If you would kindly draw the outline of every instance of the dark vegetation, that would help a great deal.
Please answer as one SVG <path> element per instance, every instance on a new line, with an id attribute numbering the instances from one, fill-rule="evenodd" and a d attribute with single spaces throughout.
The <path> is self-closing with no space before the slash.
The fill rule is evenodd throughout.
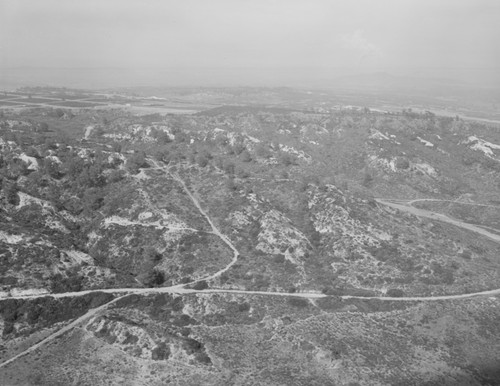
<path id="1" fill-rule="evenodd" d="M 459 120 L 406 111 L 398 114 L 379 114 L 366 110 L 319 113 L 291 110 L 271 110 L 264 108 L 232 108 L 193 116 L 157 115 L 134 117 L 115 112 L 75 113 L 56 107 L 43 114 L 32 110 L 14 125 L 3 120 L 1 135 L 5 142 L 0 163 L 2 199 L 11 208 L 19 203 L 19 191 L 52 203 L 53 214 L 71 232 L 63 237 L 54 229 L 47 229 L 36 205 L 25 206 L 14 213 L 16 221 L 24 229 L 36 226 L 37 231 L 56 239 L 59 247 L 71 248 L 90 253 L 96 263 L 114 271 L 117 278 L 108 280 L 107 285 L 123 285 L 135 278 L 145 286 L 152 287 L 177 282 L 188 282 L 197 274 L 202 251 L 200 234 L 180 238 L 178 246 L 166 247 L 152 241 L 161 234 L 134 228 L 129 250 L 113 258 L 99 242 L 89 249 L 88 236 L 105 216 L 122 215 L 140 199 L 131 178 L 143 168 L 149 175 L 154 162 L 171 167 L 201 195 L 204 205 L 226 234 L 232 233 L 232 226 L 224 218 L 248 203 L 248 197 L 253 194 L 268 201 L 268 207 L 261 206 L 258 210 L 276 209 L 291 221 L 291 225 L 307 238 L 303 257 L 308 275 L 315 277 L 316 289 L 335 294 L 354 290 L 330 269 L 330 252 L 341 236 L 321 233 L 316 229 L 315 219 L 320 213 L 309 207 L 311 198 L 343 200 L 338 190 L 360 197 L 343 206 L 350 217 L 367 224 L 372 216 L 377 215 L 376 204 L 360 205 L 363 199 L 369 202 L 372 195 L 427 194 L 437 191 L 452 197 L 471 188 L 486 188 L 480 174 L 473 180 L 473 174 L 454 170 L 455 157 L 470 154 L 462 167 L 478 169 L 486 174 L 495 169 L 496 161 L 465 145 L 469 132 L 499 142 L 484 126 Z M 255 270 L 246 263 L 231 270 L 223 278 L 225 285 L 235 285 L 254 290 L 263 290 L 275 285 L 286 291 L 296 291 L 297 268 L 284 257 L 286 253 L 295 253 L 293 247 L 279 245 L 280 252 L 267 259 L 264 253 L 255 250 L 261 230 L 258 220 L 253 220 L 247 232 L 240 230 L 242 252 L 261 262 Z M 360 247 L 381 264 L 394 266 L 403 273 L 401 277 L 385 278 L 387 283 L 411 284 L 418 281 L 432 285 L 456 283 L 457 271 L 440 263 L 428 268 L 430 273 L 415 278 L 415 270 L 422 269 L 408 253 L 406 244 L 394 240 Z M 54 291 L 80 290 L 88 284 L 83 275 L 68 269 L 51 276 L 46 283 Z M 345 261 L 358 264 L 363 260 L 362 249 L 350 247 Z M 439 175 L 429 177 L 414 165 L 424 162 L 438 167 Z M 114 237 L 118 245 L 130 231 L 111 228 L 105 237 Z M 373 157 L 394 162 L 395 172 L 378 167 L 371 161 Z M 358 272 L 356 277 L 364 285 L 374 285 L 374 275 Z M 167 205 L 169 211 L 180 213 L 184 210 L 178 201 Z M 81 139 L 90 118 L 95 122 L 89 136 Z M 192 215 L 182 213 L 183 219 L 198 228 Z M 420 143 L 419 137 L 435 143 L 434 149 Z M 156 197 L 158 187 L 141 182 Z M 277 277 L 284 268 L 288 281 Z M 166 260 L 169 269 L 159 269 Z M 271 271 L 263 272 L 270 260 Z M 59 216 L 64 212 L 70 214 L 73 218 Z M 435 150 L 437 146 L 451 156 Z"/>
<path id="2" fill-rule="evenodd" d="M 4 338 L 13 334 L 14 336 L 28 334 L 41 328 L 49 327 L 56 323 L 76 318 L 86 313 L 89 309 L 97 307 L 110 301 L 115 297 L 111 294 L 101 293 L 97 292 L 79 297 L 54 299 L 50 297 L 45 297 L 28 300 L 24 300 L 8 299 L 0 301 L 0 312 L 5 323 L 2 334 Z"/>

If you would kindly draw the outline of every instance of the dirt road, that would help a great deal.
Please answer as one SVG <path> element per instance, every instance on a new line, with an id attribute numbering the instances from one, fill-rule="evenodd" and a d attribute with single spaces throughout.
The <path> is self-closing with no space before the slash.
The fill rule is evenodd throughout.
<path id="1" fill-rule="evenodd" d="M 389 201 L 384 199 L 375 199 L 375 201 L 383 205 L 421 217 L 429 218 L 430 219 L 448 223 L 456 226 L 482 235 L 496 242 L 500 242 L 500 235 L 489 232 L 483 228 L 478 226 L 455 219 L 442 214 L 422 209 L 416 208 L 410 205 L 401 204 L 404 202 L 409 203 L 423 200 L 404 201 L 400 200 Z"/>
<path id="2" fill-rule="evenodd" d="M 233 258 L 230 263 L 218 271 L 206 277 L 198 279 L 190 283 L 176 285 L 171 287 L 153 288 L 120 288 L 61 293 L 57 294 L 46 294 L 11 296 L 10 299 L 30 299 L 48 296 L 56 298 L 76 297 L 99 292 L 109 293 L 121 295 L 110 302 L 89 311 L 85 314 L 39 342 L 13 357 L 0 364 L 0 368 L 5 366 L 23 356 L 32 352 L 94 316 L 128 294 L 139 294 L 148 295 L 165 293 L 178 294 L 202 294 L 219 293 L 268 296 L 297 297 L 311 299 L 325 298 L 329 295 L 315 292 L 306 292 L 292 293 L 265 291 L 251 291 L 231 289 L 216 289 L 196 290 L 185 287 L 203 280 L 210 280 L 229 270 L 237 261 L 239 253 L 228 237 L 222 234 L 200 204 L 196 197 L 190 191 L 180 176 L 176 174 L 171 174 L 174 179 L 181 185 L 186 193 L 200 212 L 207 220 L 211 227 L 214 234 L 218 236 L 233 252 Z M 489 232 L 481 228 L 444 215 L 413 207 L 411 203 L 419 200 L 406 201 L 398 200 L 376 199 L 377 203 L 418 216 L 445 222 L 482 235 L 500 243 L 500 236 Z M 449 301 L 476 297 L 500 295 L 500 288 L 473 293 L 424 297 L 395 297 L 373 296 L 369 297 L 345 295 L 338 298 L 345 299 L 357 299 L 406 302 L 421 301 Z M 157 168 L 165 170 L 154 163 Z"/>

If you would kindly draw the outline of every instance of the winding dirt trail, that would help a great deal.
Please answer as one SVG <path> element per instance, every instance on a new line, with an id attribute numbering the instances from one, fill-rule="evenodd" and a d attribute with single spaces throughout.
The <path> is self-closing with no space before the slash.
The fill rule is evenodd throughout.
<path id="1" fill-rule="evenodd" d="M 218 271 L 208 276 L 183 284 L 169 287 L 159 288 L 123 288 L 115 289 L 93 290 L 45 295 L 41 296 L 50 296 L 54 298 L 74 297 L 87 295 L 91 293 L 100 292 L 116 294 L 125 294 L 99 307 L 90 310 L 85 314 L 65 326 L 22 352 L 0 364 L 1 368 L 30 353 L 74 328 L 83 322 L 91 318 L 128 294 L 154 294 L 165 293 L 186 294 L 203 292 L 192 289 L 187 289 L 186 286 L 202 281 L 208 281 L 217 277 L 231 268 L 238 261 L 239 252 L 231 242 L 228 237 L 222 234 L 202 207 L 197 199 L 187 187 L 185 183 L 178 174 L 169 173 L 182 187 L 193 203 L 202 215 L 206 218 L 212 229 L 213 234 L 217 235 L 233 252 L 233 257 L 230 263 Z M 40 296 L 27 296 L 9 297 L 12 299 L 28 299 L 40 297 Z M 231 291 L 237 293 L 259 293 L 255 291 Z M 147 197 L 150 206 L 153 207 L 151 200 Z M 267 293 L 277 295 L 281 293 Z M 308 297 L 306 293 L 301 297 Z M 308 296 L 312 297 L 315 295 L 311 294 Z M 155 166 L 159 166 L 155 161 Z"/>
<path id="2" fill-rule="evenodd" d="M 233 257 L 230 263 L 220 270 L 209 276 L 195 280 L 189 283 L 184 284 L 186 285 L 196 283 L 202 281 L 208 281 L 217 277 L 231 268 L 237 261 L 239 256 L 239 252 L 226 235 L 222 234 L 202 207 L 196 197 L 191 192 L 187 187 L 183 179 L 177 174 L 170 173 L 171 176 L 181 185 L 183 189 L 190 198 L 201 214 L 205 217 L 207 221 L 210 225 L 212 229 L 213 234 L 217 236 L 231 249 L 233 253 Z"/>
<path id="3" fill-rule="evenodd" d="M 7 297 L 11 299 L 31 299 L 49 296 L 55 298 L 76 297 L 101 292 L 121 295 L 106 304 L 90 310 L 83 315 L 19 354 L 1 363 L 0 368 L 12 363 L 19 358 L 32 352 L 96 315 L 120 299 L 130 294 L 141 294 L 146 295 L 166 293 L 175 294 L 202 294 L 219 293 L 249 295 L 293 297 L 312 299 L 325 298 L 331 296 L 316 292 L 306 292 L 292 293 L 265 291 L 253 291 L 222 289 L 213 289 L 197 290 L 185 287 L 203 280 L 207 281 L 217 277 L 231 268 L 238 260 L 239 252 L 226 235 L 222 234 L 202 207 L 197 199 L 179 175 L 171 173 L 169 174 L 178 182 L 200 212 L 206 219 L 210 225 L 214 234 L 218 236 L 233 252 L 233 258 L 229 264 L 215 273 L 188 283 L 168 287 L 152 288 L 121 288 L 92 290 L 51 294 L 23 295 Z M 474 225 L 457 220 L 444 215 L 413 207 L 410 203 L 425 200 L 398 200 L 376 199 L 377 203 L 418 216 L 445 222 L 482 235 L 500 243 L 500 235 L 494 234 Z M 448 301 L 478 297 L 500 295 L 500 289 L 495 289 L 484 291 L 464 294 L 420 297 L 353 296 L 349 295 L 338 296 L 339 299 L 356 299 L 405 302 L 422 301 Z M 157 169 L 161 169 L 168 173 L 167 169 L 159 167 L 156 162 Z"/>

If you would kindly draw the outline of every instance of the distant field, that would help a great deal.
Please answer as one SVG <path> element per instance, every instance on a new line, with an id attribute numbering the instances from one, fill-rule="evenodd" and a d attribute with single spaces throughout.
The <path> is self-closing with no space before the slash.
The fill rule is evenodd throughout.
<path id="1" fill-rule="evenodd" d="M 292 112 L 297 110 L 285 108 L 279 108 L 259 106 L 238 106 L 227 105 L 208 109 L 201 112 L 200 115 L 213 116 L 226 113 L 226 114 L 233 113 L 256 113 L 260 112 L 277 113 L 277 114 L 281 113 L 283 114 Z"/>
<path id="2" fill-rule="evenodd" d="M 93 102 L 107 102 L 111 103 L 112 101 L 113 103 L 115 102 L 111 99 L 105 98 L 101 98 L 97 97 L 95 98 L 91 98 L 85 99 L 86 101 Z"/>
<path id="3" fill-rule="evenodd" d="M 85 108 L 98 106 L 98 104 L 85 102 L 73 101 L 50 101 L 52 102 L 48 104 L 66 107 Z"/>
<path id="4" fill-rule="evenodd" d="M 196 107 L 196 106 L 191 109 L 183 108 L 175 108 L 155 106 L 149 106 L 131 105 L 128 109 L 133 112 L 140 115 L 145 114 L 153 114 L 157 113 L 162 114 L 192 114 L 200 112 L 202 109 Z"/>
<path id="5" fill-rule="evenodd" d="M 2 100 L 0 100 L 0 106 L 20 106 L 24 104 L 23 102 L 14 102 Z"/>
<path id="6" fill-rule="evenodd" d="M 131 104 L 135 106 L 154 107 L 171 109 L 180 110 L 198 110 L 202 107 L 194 105 L 181 105 L 166 103 L 133 103 Z"/>
<path id="7" fill-rule="evenodd" d="M 62 99 L 70 100 L 74 100 L 87 98 L 91 95 L 86 94 L 78 95 L 73 95 L 57 94 L 53 94 L 55 95 L 51 95 L 51 97 Z"/>
<path id="8" fill-rule="evenodd" d="M 91 98 L 86 100 L 92 102 L 97 102 L 115 104 L 123 104 L 136 102 L 133 100 L 123 99 L 119 99 L 97 98 Z"/>
<path id="9" fill-rule="evenodd" d="M 38 98 L 34 97 L 36 98 L 23 98 L 15 99 L 16 102 L 27 103 L 47 103 L 54 102 L 54 100 L 52 99 L 42 98 Z"/>
<path id="10" fill-rule="evenodd" d="M 2 98 L 12 98 L 23 97 L 27 97 L 28 95 L 29 94 L 25 94 L 13 92 L 7 92 L 7 95 L 2 94 Z"/>

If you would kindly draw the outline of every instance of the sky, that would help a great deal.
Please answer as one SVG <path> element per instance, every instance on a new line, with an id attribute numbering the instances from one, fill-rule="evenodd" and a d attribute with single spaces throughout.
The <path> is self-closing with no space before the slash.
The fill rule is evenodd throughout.
<path id="1" fill-rule="evenodd" d="M 220 76 L 242 69 L 242 74 L 266 74 L 271 77 L 286 74 L 299 77 L 309 73 L 322 74 L 336 69 L 340 73 L 365 73 L 379 71 L 406 73 L 422 71 L 439 76 L 477 72 L 500 72 L 500 1 L 494 0 L 146 0 L 0 0 L 0 71 L 21 67 L 55 69 L 94 68 L 115 68 L 151 72 L 161 69 L 179 69 L 194 76 L 205 69 L 204 76 L 210 76 L 209 68 Z"/>

